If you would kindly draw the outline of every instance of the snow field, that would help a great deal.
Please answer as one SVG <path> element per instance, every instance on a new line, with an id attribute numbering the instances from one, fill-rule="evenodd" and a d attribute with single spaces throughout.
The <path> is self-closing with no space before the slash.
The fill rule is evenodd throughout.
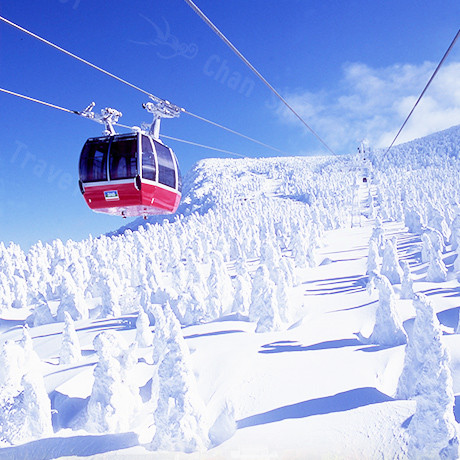
<path id="1" fill-rule="evenodd" d="M 30 418 L 26 436 L 19 439 L 2 430 L 0 458 L 51 458 L 68 456 L 182 458 L 173 451 L 207 453 L 187 454 L 199 458 L 405 458 L 432 457 L 444 449 L 448 458 L 458 458 L 458 446 L 453 442 L 448 453 L 445 445 L 455 438 L 454 393 L 459 392 L 458 285 L 459 174 L 458 153 L 459 127 L 393 149 L 388 157 L 371 151 L 364 168 L 360 157 L 211 160 L 200 161 L 187 178 L 180 212 L 174 219 L 132 223 L 131 229 L 85 241 L 36 245 L 25 255 L 17 245 L 0 246 L 0 343 L 11 343 L 18 356 L 32 345 L 39 358 L 38 384 L 21 378 L 28 373 L 26 364 L 20 364 L 12 386 L 0 386 L 3 409 L 9 391 L 20 397 L 13 406 Z M 417 339 L 416 309 L 429 315 L 421 337 L 433 337 L 432 348 L 417 347 L 431 356 L 417 376 L 438 376 L 417 380 L 417 393 L 404 400 L 394 399 L 409 350 Z M 38 388 L 46 389 L 51 404 L 54 435 L 46 425 L 52 417 Z M 411 301 L 412 291 L 424 294 L 430 302 Z M 31 339 L 22 340 L 24 322 L 29 323 Z M 369 182 L 361 182 L 364 169 Z"/>

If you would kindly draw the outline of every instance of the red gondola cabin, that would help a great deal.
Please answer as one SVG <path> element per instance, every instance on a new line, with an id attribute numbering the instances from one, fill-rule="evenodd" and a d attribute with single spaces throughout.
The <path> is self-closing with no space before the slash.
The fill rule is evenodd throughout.
<path id="1" fill-rule="evenodd" d="M 95 211 L 125 217 L 175 213 L 181 198 L 181 178 L 177 160 L 173 151 L 160 141 L 141 131 L 133 133 L 113 135 L 88 139 L 82 149 L 79 165 L 80 189 L 89 207 Z"/>

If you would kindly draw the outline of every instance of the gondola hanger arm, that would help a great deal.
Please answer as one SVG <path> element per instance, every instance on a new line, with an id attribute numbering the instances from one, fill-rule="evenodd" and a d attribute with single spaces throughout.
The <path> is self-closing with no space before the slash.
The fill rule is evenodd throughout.
<path id="1" fill-rule="evenodd" d="M 93 102 L 78 114 L 82 116 L 98 122 L 105 125 L 104 135 L 115 135 L 116 133 L 113 127 L 113 125 L 117 123 L 122 114 L 121 112 L 115 109 L 111 108 L 107 108 L 101 109 L 100 114 L 96 114 L 92 111 L 95 106 L 95 102 Z"/>
<path id="2" fill-rule="evenodd" d="M 144 109 L 148 112 L 153 114 L 153 119 L 151 125 L 143 124 L 143 129 L 148 132 L 152 135 L 154 139 L 159 140 L 160 124 L 162 118 L 174 118 L 178 117 L 185 110 L 165 100 L 161 100 L 159 101 L 152 98 L 152 102 L 147 102 L 142 105 Z"/>

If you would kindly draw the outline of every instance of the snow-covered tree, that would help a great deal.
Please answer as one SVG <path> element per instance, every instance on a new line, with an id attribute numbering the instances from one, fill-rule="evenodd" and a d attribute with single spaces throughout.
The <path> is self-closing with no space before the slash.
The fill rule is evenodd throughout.
<path id="1" fill-rule="evenodd" d="M 87 319 L 89 315 L 87 303 L 81 290 L 77 286 L 69 273 L 64 272 L 62 278 L 61 284 L 59 285 L 57 294 L 61 300 L 57 311 L 57 321 L 65 321 L 65 312 L 69 313 L 73 320 L 78 320 Z"/>
<path id="2" fill-rule="evenodd" d="M 312 268 L 317 266 L 318 265 L 316 251 L 316 246 L 312 240 L 308 246 L 307 251 L 307 262 L 308 266 Z"/>
<path id="3" fill-rule="evenodd" d="M 68 266 L 67 271 L 71 276 L 75 283 L 77 287 L 80 291 L 84 292 L 85 288 L 86 288 L 86 284 L 89 278 L 89 272 L 86 260 L 80 260 L 73 262 Z"/>
<path id="4" fill-rule="evenodd" d="M 158 366 L 161 362 L 164 356 L 166 349 L 166 343 L 168 335 L 167 331 L 167 327 L 170 321 L 174 321 L 171 319 L 174 315 L 168 302 L 163 305 L 156 304 L 152 304 L 149 310 L 152 314 L 154 318 L 153 350 L 153 364 Z"/>
<path id="5" fill-rule="evenodd" d="M 75 328 L 74 323 L 68 311 L 64 312 L 65 320 L 64 331 L 63 329 L 61 347 L 59 361 L 60 364 L 73 364 L 77 362 L 81 359 L 81 349 L 79 340 Z"/>
<path id="6" fill-rule="evenodd" d="M 87 407 L 86 430 L 93 432 L 125 432 L 131 429 L 136 421 L 136 415 L 140 411 L 141 401 L 138 388 L 133 381 L 133 369 L 137 361 L 135 353 L 136 343 L 127 348 L 125 341 L 115 332 L 105 331 L 98 334 L 95 338 L 93 344 L 99 360 L 94 371 L 94 383 Z"/>
<path id="7" fill-rule="evenodd" d="M 289 323 L 292 319 L 291 306 L 291 299 L 288 285 L 286 280 L 285 273 L 280 267 L 277 267 L 272 271 L 271 278 L 274 283 L 276 287 L 276 293 L 279 315 L 281 320 L 285 323 Z"/>
<path id="8" fill-rule="evenodd" d="M 429 257 L 429 264 L 427 270 L 426 280 L 430 282 L 441 282 L 446 281 L 447 277 L 447 269 L 442 259 L 440 251 L 438 251 L 432 246 Z"/>
<path id="9" fill-rule="evenodd" d="M 177 315 L 182 325 L 189 325 L 196 324 L 217 318 L 218 314 L 217 305 L 214 304 L 212 310 L 208 309 L 208 305 L 206 302 L 205 291 L 202 286 L 194 284 L 190 284 L 186 293 L 180 295 L 175 305 L 175 311 L 177 311 Z"/>
<path id="10" fill-rule="evenodd" d="M 401 268 L 399 262 L 396 246 L 396 238 L 386 241 L 384 248 L 383 256 L 382 261 L 382 266 L 380 272 L 385 277 L 389 280 L 391 284 L 397 284 L 401 283 L 403 273 Z"/>
<path id="11" fill-rule="evenodd" d="M 150 446 L 151 450 L 163 450 L 190 452 L 206 450 L 209 442 L 207 433 L 209 428 L 205 415 L 206 410 L 197 390 L 195 378 L 190 361 L 190 353 L 181 332 L 180 325 L 170 311 L 166 318 L 165 326 L 167 335 L 161 359 L 157 368 L 159 385 L 157 407 L 154 414 L 156 430 Z"/>
<path id="12" fill-rule="evenodd" d="M 368 192 L 367 203 L 368 208 L 367 215 L 368 219 L 375 219 L 377 214 L 377 210 L 374 204 L 374 201 L 370 188 L 368 188 Z"/>
<path id="13" fill-rule="evenodd" d="M 24 348 L 15 342 L 7 339 L 1 346 L 0 351 L 0 387 L 4 390 L 9 391 L 10 388 L 14 389 L 19 387 L 22 378 L 24 374 L 24 365 L 25 357 Z"/>
<path id="14" fill-rule="evenodd" d="M 18 344 L 13 341 L 6 340 L 0 347 L 0 445 L 9 445 L 18 443 L 22 441 L 21 431 L 24 420 L 23 393 L 22 378 L 25 372 L 24 366 L 25 356 L 24 349 Z"/>
<path id="15" fill-rule="evenodd" d="M 12 306 L 13 298 L 12 285 L 11 287 L 10 281 L 6 274 L 0 271 L 0 311 L 5 310 L 3 309 L 8 309 Z"/>
<path id="16" fill-rule="evenodd" d="M 445 246 L 443 237 L 440 231 L 436 229 L 427 227 L 424 232 L 429 238 L 433 249 L 441 254 L 444 250 Z"/>
<path id="17" fill-rule="evenodd" d="M 291 240 L 291 245 L 292 253 L 296 266 L 300 268 L 305 268 L 308 264 L 308 244 L 306 239 L 298 229 L 294 234 Z"/>
<path id="18" fill-rule="evenodd" d="M 209 276 L 207 280 L 207 290 L 208 294 L 206 301 L 207 316 L 211 319 L 216 319 L 229 311 L 233 295 L 233 290 L 230 277 L 227 270 L 225 263 L 220 253 L 214 252 L 211 256 L 211 264 Z"/>
<path id="19" fill-rule="evenodd" d="M 216 248 L 218 252 L 222 255 L 224 261 L 227 262 L 230 260 L 230 245 L 228 241 L 224 236 L 223 234 L 219 234 L 219 235 Z"/>
<path id="20" fill-rule="evenodd" d="M 416 316 L 413 330 L 407 345 L 403 370 L 398 383 L 396 398 L 416 398 L 416 412 L 412 418 L 408 429 L 409 435 L 408 453 L 410 458 L 416 459 L 425 458 L 429 459 L 434 458 L 454 459 L 459 458 L 459 442 L 456 423 L 453 412 L 454 403 L 453 384 L 450 369 L 450 359 L 447 349 L 442 341 L 442 333 L 432 305 L 423 294 L 416 294 L 414 301 Z"/>
<path id="21" fill-rule="evenodd" d="M 382 220 L 381 220 L 379 216 L 375 221 L 375 225 L 372 231 L 371 238 L 373 240 L 374 240 L 377 246 L 379 253 L 380 256 L 383 256 L 384 246 L 385 241 L 384 236 L 384 232 Z"/>
<path id="22" fill-rule="evenodd" d="M 262 311 L 257 323 L 256 330 L 257 333 L 276 331 L 280 330 L 282 328 L 282 324 L 278 308 L 278 302 L 276 298 L 276 289 L 274 289 L 270 286 L 267 286 L 266 294 L 267 296 L 267 303 L 265 307 Z"/>
<path id="23" fill-rule="evenodd" d="M 53 431 L 51 421 L 51 404 L 45 389 L 39 358 L 33 349 L 32 340 L 26 328 L 24 328 L 21 342 L 6 341 L 1 345 L 0 354 L 0 440 L 7 444 L 14 444 L 26 442 L 46 436 L 52 435 Z"/>
<path id="24" fill-rule="evenodd" d="M 32 337 L 31 337 L 28 326 L 24 326 L 22 329 L 22 336 L 19 342 L 24 351 L 24 355 L 25 363 L 23 363 L 24 375 L 27 373 L 32 372 L 40 374 L 41 372 L 41 361 L 38 355 L 34 350 Z"/>
<path id="25" fill-rule="evenodd" d="M 24 416 L 23 423 L 21 427 L 21 437 L 23 441 L 37 439 L 45 437 L 52 436 L 53 432 L 51 416 L 51 403 L 47 393 L 42 375 L 37 372 L 29 372 L 23 376 L 22 380 L 23 394 L 22 400 Z"/>
<path id="26" fill-rule="evenodd" d="M 422 236 L 421 258 L 421 260 L 424 263 L 429 262 L 431 254 L 433 248 L 432 247 L 431 239 L 429 237 L 426 233 L 423 233 Z"/>
<path id="27" fill-rule="evenodd" d="M 279 247 L 273 238 L 267 237 L 263 242 L 261 246 L 261 252 L 260 263 L 266 265 L 270 272 L 273 269 L 278 266 L 281 258 L 281 251 Z"/>
<path id="28" fill-rule="evenodd" d="M 148 316 L 142 307 L 139 310 L 137 319 L 136 320 L 136 341 L 139 347 L 147 347 L 151 346 L 153 341 L 153 337 L 152 333 L 150 329 L 150 322 Z"/>
<path id="29" fill-rule="evenodd" d="M 434 229 L 440 233 L 444 241 L 448 241 L 450 236 L 450 230 L 448 226 L 444 216 L 441 210 L 437 207 L 433 205 L 432 201 L 428 200 L 428 207 L 427 226 Z"/>
<path id="30" fill-rule="evenodd" d="M 280 268 L 283 270 L 286 281 L 289 287 L 293 287 L 296 284 L 295 265 L 291 257 L 282 257 L 280 261 Z"/>
<path id="31" fill-rule="evenodd" d="M 110 317 L 116 317 L 121 315 L 120 299 L 122 291 L 120 282 L 112 271 L 107 269 L 102 271 L 102 275 L 99 281 L 100 282 L 101 296 L 102 307 L 100 316 L 103 318 Z"/>
<path id="32" fill-rule="evenodd" d="M 27 319 L 27 324 L 34 327 L 55 322 L 55 319 L 51 311 L 50 306 L 48 302 L 42 294 L 38 294 L 34 302 L 36 305 L 31 314 Z"/>
<path id="33" fill-rule="evenodd" d="M 401 283 L 401 293 L 400 295 L 401 299 L 414 299 L 413 281 L 411 276 L 410 265 L 405 259 L 402 263 L 403 275 Z"/>
<path id="34" fill-rule="evenodd" d="M 254 277 L 251 296 L 251 303 L 249 309 L 249 320 L 253 322 L 257 322 L 256 332 L 265 332 L 279 330 L 281 327 L 281 320 L 279 314 L 276 286 L 269 278 L 269 271 L 265 265 L 260 265 L 258 268 Z"/>
<path id="35" fill-rule="evenodd" d="M 457 279 L 460 279 L 460 246 L 458 246 L 456 252 L 456 258 L 454 262 L 454 271 L 457 275 Z"/>
<path id="36" fill-rule="evenodd" d="M 233 280 L 233 291 L 234 293 L 232 307 L 232 312 L 239 313 L 244 315 L 248 314 L 251 297 L 251 293 L 252 287 L 250 275 L 244 270 L 242 268 Z"/>
<path id="37" fill-rule="evenodd" d="M 405 226 L 408 227 L 409 232 L 420 234 L 423 230 L 424 225 L 423 222 L 422 217 L 419 211 L 413 207 L 409 207 L 404 209 Z"/>
<path id="38" fill-rule="evenodd" d="M 367 269 L 366 274 L 370 274 L 373 272 L 379 272 L 380 270 L 381 258 L 379 254 L 378 247 L 375 239 L 370 239 L 369 244 L 367 263 Z"/>
<path id="39" fill-rule="evenodd" d="M 177 293 L 181 293 L 186 290 L 187 280 L 188 273 L 186 269 L 185 264 L 178 260 L 177 262 L 172 270 L 173 276 L 173 283 L 172 287 L 176 290 Z"/>
<path id="40" fill-rule="evenodd" d="M 460 243 L 460 209 L 455 210 L 457 211 L 455 216 L 452 222 L 450 230 L 451 230 L 450 244 L 452 245 L 452 250 L 456 250 L 459 247 Z"/>
<path id="41" fill-rule="evenodd" d="M 416 313 L 412 332 L 407 343 L 403 370 L 400 376 L 396 393 L 396 397 L 400 399 L 412 399 L 417 393 L 416 389 L 418 381 L 427 356 L 436 352 L 436 350 L 444 350 L 441 340 L 441 332 L 438 320 L 436 316 L 432 305 L 423 294 L 416 293 L 414 297 L 413 303 Z"/>
<path id="42" fill-rule="evenodd" d="M 385 276 L 375 273 L 371 275 L 369 289 L 373 286 L 377 288 L 379 295 L 379 300 L 376 312 L 375 323 L 372 333 L 368 339 L 360 338 L 366 343 L 370 343 L 387 346 L 397 346 L 407 343 L 407 335 L 402 325 L 396 310 L 396 297 L 391 284 Z"/>
<path id="43" fill-rule="evenodd" d="M 12 291 L 12 296 L 13 300 L 11 306 L 18 309 L 26 307 L 28 303 L 28 289 L 26 280 L 21 276 L 15 273 L 12 277 L 12 281 L 11 285 Z"/>
<path id="44" fill-rule="evenodd" d="M 257 322 L 261 315 L 262 311 L 264 308 L 264 298 L 263 298 L 267 283 L 272 283 L 269 277 L 269 271 L 265 265 L 259 265 L 253 277 L 252 283 L 251 298 L 251 303 L 249 307 L 249 320 L 252 322 Z"/>

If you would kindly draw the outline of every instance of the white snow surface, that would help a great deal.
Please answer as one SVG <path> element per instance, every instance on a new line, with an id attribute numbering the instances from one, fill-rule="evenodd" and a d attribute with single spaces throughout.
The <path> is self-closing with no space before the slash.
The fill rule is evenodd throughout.
<path id="1" fill-rule="evenodd" d="M 331 458 L 402 459 L 442 455 L 457 459 L 458 445 L 444 445 L 457 429 L 460 410 L 453 405 L 460 395 L 460 294 L 458 252 L 460 212 L 460 126 L 393 148 L 388 155 L 374 150 L 364 156 L 282 158 L 200 161 L 185 179 L 182 203 L 177 216 L 139 220 L 113 234 L 78 242 L 37 243 L 26 254 L 16 245 L 0 245 L 0 459 L 108 458 L 138 459 L 280 459 Z M 422 343 L 411 291 L 425 295 L 437 317 L 432 323 L 437 345 L 423 355 L 425 347 L 417 347 L 417 359 L 405 358 L 405 340 L 371 343 L 362 337 L 371 337 L 377 319 L 390 337 L 395 323 L 409 344 Z M 76 360 L 60 360 L 65 318 L 74 325 L 81 353 Z M 413 361 L 418 393 L 408 399 L 395 399 L 401 371 Z M 444 385 L 442 407 L 427 393 L 438 385 Z M 442 422 L 436 417 L 449 419 L 449 435 L 431 425 Z M 429 452 L 415 437 L 430 431 Z M 381 267 L 382 255 L 386 265 L 384 272 L 401 275 L 386 283 Z M 22 413 L 26 413 L 27 435 L 20 436 Z M 380 276 L 380 289 L 371 289 L 371 277 Z M 411 343 L 414 329 L 418 335 Z"/>

